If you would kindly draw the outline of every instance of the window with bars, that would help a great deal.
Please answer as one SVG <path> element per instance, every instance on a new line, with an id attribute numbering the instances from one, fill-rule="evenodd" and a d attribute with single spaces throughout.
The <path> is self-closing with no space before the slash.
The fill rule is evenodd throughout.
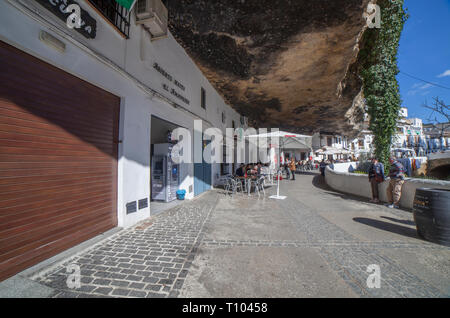
<path id="1" fill-rule="evenodd" d="M 119 32 L 123 34 L 127 38 L 129 38 L 130 20 L 130 12 L 125 8 L 120 5 L 114 0 L 88 0 L 104 17 L 116 27 Z"/>

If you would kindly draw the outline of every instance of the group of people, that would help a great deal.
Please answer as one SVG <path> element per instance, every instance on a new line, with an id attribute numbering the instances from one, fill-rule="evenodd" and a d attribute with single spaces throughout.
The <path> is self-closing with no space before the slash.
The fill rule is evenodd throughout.
<path id="1" fill-rule="evenodd" d="M 243 164 L 240 166 L 238 168 L 235 173 L 236 176 L 240 177 L 254 176 L 261 176 L 261 170 L 263 166 L 260 162 L 256 164 Z"/>
<path id="2" fill-rule="evenodd" d="M 385 205 L 390 208 L 399 208 L 399 204 L 401 197 L 402 187 L 405 181 L 405 175 L 406 169 L 395 157 L 390 158 L 389 184 L 387 190 L 387 194 L 388 204 Z M 371 162 L 372 162 L 368 172 L 368 176 L 372 192 L 372 198 L 369 202 L 376 203 L 380 203 L 379 194 L 379 184 L 383 182 L 387 179 L 384 173 L 384 165 L 376 158 L 372 158 Z M 330 165 L 333 169 L 333 160 L 328 161 L 322 160 L 319 165 L 320 171 L 322 176 L 325 176 L 325 170 L 327 165 Z"/>
<path id="3" fill-rule="evenodd" d="M 320 163 L 319 166 L 320 172 L 323 177 L 325 177 L 325 170 L 328 165 L 329 165 L 331 169 L 334 169 L 334 160 L 327 160 L 326 162 L 324 158 Z"/>
<path id="4" fill-rule="evenodd" d="M 394 158 L 390 158 L 390 163 L 391 165 L 388 177 L 390 178 L 389 185 L 387 189 L 388 207 L 393 208 L 399 208 L 399 204 L 401 196 L 402 187 L 405 181 L 405 168 L 399 161 Z M 379 184 L 383 182 L 387 179 L 384 173 L 384 165 L 376 158 L 372 158 L 372 162 L 368 172 L 368 177 L 371 185 L 372 195 L 371 203 L 380 203 L 379 194 Z M 260 177 L 263 166 L 260 162 L 256 164 L 243 164 L 237 169 L 235 173 L 238 177 L 256 176 Z M 286 179 L 291 180 L 295 180 L 295 174 L 297 167 L 297 163 L 293 157 L 291 159 L 287 159 L 282 167 L 286 174 Z M 333 165 L 333 160 L 328 161 L 322 160 L 319 165 L 322 176 L 325 176 L 325 170 L 327 165 Z"/>
<path id="5" fill-rule="evenodd" d="M 391 164 L 389 172 L 389 185 L 387 189 L 387 196 L 388 202 L 387 206 L 390 208 L 399 208 L 399 204 L 401 196 L 402 187 L 405 181 L 405 168 L 399 161 L 394 158 L 390 158 L 390 164 Z M 384 166 L 377 158 L 372 158 L 372 163 L 369 169 L 369 181 L 371 184 L 372 193 L 372 197 L 371 202 L 376 203 L 380 203 L 379 196 L 379 184 L 385 181 Z"/>

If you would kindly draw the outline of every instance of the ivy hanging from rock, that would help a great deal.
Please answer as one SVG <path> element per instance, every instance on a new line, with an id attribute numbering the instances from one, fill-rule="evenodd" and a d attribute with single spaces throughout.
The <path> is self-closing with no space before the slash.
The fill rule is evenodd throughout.
<path id="1" fill-rule="evenodd" d="M 397 125 L 401 103 L 399 87 L 396 76 L 399 72 L 397 64 L 397 57 L 400 38 L 404 25 L 408 17 L 404 8 L 404 0 L 379 0 L 377 3 L 381 10 L 381 28 L 368 28 L 364 33 L 362 42 L 363 44 L 359 54 L 360 68 L 360 74 L 363 80 L 363 91 L 367 106 L 368 113 L 370 117 L 370 123 L 369 128 L 372 132 L 374 136 L 373 142 L 375 147 L 375 155 L 388 169 L 391 144 L 396 133 Z"/>

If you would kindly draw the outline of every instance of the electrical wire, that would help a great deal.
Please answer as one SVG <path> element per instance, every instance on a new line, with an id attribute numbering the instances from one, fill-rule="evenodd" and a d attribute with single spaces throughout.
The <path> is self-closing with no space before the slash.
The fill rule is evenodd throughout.
<path id="1" fill-rule="evenodd" d="M 427 81 L 422 79 L 406 73 L 402 71 L 400 71 L 400 73 L 412 78 L 429 84 L 434 86 L 450 90 L 450 87 L 447 87 L 442 85 Z"/>

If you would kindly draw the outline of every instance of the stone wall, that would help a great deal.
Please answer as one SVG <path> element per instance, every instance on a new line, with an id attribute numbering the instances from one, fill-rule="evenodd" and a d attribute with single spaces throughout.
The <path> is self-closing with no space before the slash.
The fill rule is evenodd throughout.
<path id="1" fill-rule="evenodd" d="M 350 166 L 356 167 L 356 163 L 345 163 L 341 164 L 334 164 L 334 171 L 328 165 L 325 174 L 326 183 L 333 189 L 338 191 L 363 197 L 368 199 L 372 198 L 371 187 L 367 175 L 356 174 L 348 172 Z M 405 184 L 403 185 L 400 205 L 402 208 L 411 209 L 413 208 L 413 202 L 415 195 L 415 190 L 418 188 L 431 188 L 450 189 L 450 182 L 446 181 L 426 180 L 422 179 L 406 178 Z M 380 198 L 383 202 L 387 202 L 386 192 L 389 182 L 388 180 L 379 185 Z"/>

